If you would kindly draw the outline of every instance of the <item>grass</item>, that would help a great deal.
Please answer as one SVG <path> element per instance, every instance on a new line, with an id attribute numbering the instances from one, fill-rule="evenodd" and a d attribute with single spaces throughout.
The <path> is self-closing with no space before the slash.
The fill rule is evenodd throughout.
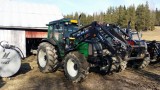
<path id="1" fill-rule="evenodd" d="M 153 31 L 142 32 L 142 39 L 145 40 L 153 40 L 160 41 L 160 26 L 155 26 L 155 30 Z"/>

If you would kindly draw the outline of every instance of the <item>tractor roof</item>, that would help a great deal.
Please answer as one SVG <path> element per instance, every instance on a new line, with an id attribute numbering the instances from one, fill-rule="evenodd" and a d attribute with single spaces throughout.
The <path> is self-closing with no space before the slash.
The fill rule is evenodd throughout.
<path id="1" fill-rule="evenodd" d="M 49 25 L 52 25 L 57 23 L 61 23 L 70 22 L 71 19 L 69 18 L 64 18 L 62 19 L 49 22 L 48 26 Z"/>
<path id="2" fill-rule="evenodd" d="M 62 19 L 49 22 L 50 23 L 46 25 L 48 26 L 49 25 L 53 25 L 59 23 L 63 23 L 68 22 L 77 24 L 78 22 L 79 21 L 72 19 L 68 18 L 64 18 Z"/>

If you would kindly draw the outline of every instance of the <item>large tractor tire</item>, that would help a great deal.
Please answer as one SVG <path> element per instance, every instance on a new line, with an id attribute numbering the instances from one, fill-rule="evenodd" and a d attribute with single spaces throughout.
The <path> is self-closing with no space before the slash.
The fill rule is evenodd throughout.
<path id="1" fill-rule="evenodd" d="M 101 71 L 102 76 L 103 75 L 110 74 L 111 73 L 112 63 L 113 62 L 111 57 L 107 56 L 108 57 L 104 57 L 105 62 L 104 62 L 106 66 L 101 67 L 104 69 L 100 69 Z"/>
<path id="2" fill-rule="evenodd" d="M 124 60 L 120 62 L 120 66 L 119 71 L 120 72 L 125 70 L 127 66 L 127 61 L 124 61 Z"/>
<path id="3" fill-rule="evenodd" d="M 54 46 L 47 42 L 42 42 L 38 47 L 38 51 L 37 60 L 38 66 L 41 72 L 45 73 L 52 72 L 56 71 L 58 68 L 58 66 L 59 62 L 57 58 L 58 58 L 57 51 L 55 47 L 56 46 Z"/>
<path id="4" fill-rule="evenodd" d="M 150 57 L 148 56 L 149 57 L 145 57 L 139 64 L 138 68 L 141 69 L 142 69 L 148 66 L 150 62 Z"/>
<path id="5" fill-rule="evenodd" d="M 131 61 L 132 67 L 138 69 L 142 69 L 148 66 L 150 62 L 150 55 L 147 55 L 143 58 L 145 59 Z"/>
<path id="6" fill-rule="evenodd" d="M 109 56 L 112 57 L 108 59 L 112 62 L 110 62 L 111 64 L 110 63 L 111 67 L 109 68 L 109 72 L 113 73 L 114 72 L 120 72 L 126 69 L 127 65 L 127 61 L 122 60 L 120 56 L 118 55 L 114 56 Z M 111 54 L 107 49 L 104 51 L 104 55 L 110 55 Z"/>
<path id="7" fill-rule="evenodd" d="M 112 57 L 112 63 L 111 72 L 120 72 L 125 70 L 127 66 L 127 61 L 122 60 L 119 56 L 115 57 Z"/>
<path id="8" fill-rule="evenodd" d="M 85 57 L 83 56 L 85 55 L 83 55 L 78 52 L 74 51 L 75 52 L 71 52 L 66 55 L 64 59 L 64 71 L 65 75 L 68 79 L 74 83 L 80 82 L 82 80 L 87 76 L 88 72 L 89 65 Z"/>

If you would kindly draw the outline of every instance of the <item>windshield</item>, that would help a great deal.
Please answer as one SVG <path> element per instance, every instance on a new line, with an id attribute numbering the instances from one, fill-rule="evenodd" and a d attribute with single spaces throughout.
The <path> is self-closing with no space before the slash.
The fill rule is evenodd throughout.
<path id="1" fill-rule="evenodd" d="M 63 32 L 63 30 L 67 31 L 68 32 L 73 32 L 78 30 L 78 25 L 74 24 L 66 24 L 60 23 L 62 24 L 57 24 L 50 26 L 50 29 L 54 32 Z"/>
<path id="2" fill-rule="evenodd" d="M 136 32 L 132 32 L 131 36 L 132 34 L 132 39 L 135 40 L 140 40 L 140 37 L 138 33 Z"/>
<path id="3" fill-rule="evenodd" d="M 59 25 L 53 25 L 52 27 L 55 32 L 62 32 L 63 30 L 63 25 L 61 24 L 57 24 Z"/>
<path id="4" fill-rule="evenodd" d="M 67 28 L 68 33 L 69 32 L 73 32 L 78 30 L 78 26 L 76 25 L 70 24 L 72 25 L 68 25 Z"/>
<path id="5" fill-rule="evenodd" d="M 73 24 L 67 24 L 69 25 L 65 25 L 65 30 L 64 35 L 65 37 L 69 37 L 69 35 L 73 32 L 77 31 L 78 30 L 78 26 Z"/>

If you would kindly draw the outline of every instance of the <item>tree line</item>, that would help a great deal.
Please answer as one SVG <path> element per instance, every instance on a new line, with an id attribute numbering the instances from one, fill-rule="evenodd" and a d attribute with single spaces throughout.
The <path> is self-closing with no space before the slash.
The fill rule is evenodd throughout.
<path id="1" fill-rule="evenodd" d="M 123 28 L 127 27 L 129 19 L 130 21 L 131 19 L 131 28 L 133 29 L 137 29 L 138 31 L 145 30 L 154 30 L 154 27 L 155 25 L 160 26 L 160 10 L 156 9 L 157 10 L 151 10 L 150 11 L 149 6 L 147 1 L 146 4 L 139 4 L 136 9 L 134 5 L 132 5 L 128 7 L 120 5 L 119 7 L 110 7 L 105 11 L 107 12 L 93 13 L 93 15 L 88 15 L 84 13 L 81 13 L 81 23 L 84 25 L 90 24 L 92 21 L 96 21 L 108 23 L 116 24 L 122 27 Z M 67 18 L 78 19 L 79 14 L 76 11 L 74 14 L 66 15 L 65 17 Z"/>

